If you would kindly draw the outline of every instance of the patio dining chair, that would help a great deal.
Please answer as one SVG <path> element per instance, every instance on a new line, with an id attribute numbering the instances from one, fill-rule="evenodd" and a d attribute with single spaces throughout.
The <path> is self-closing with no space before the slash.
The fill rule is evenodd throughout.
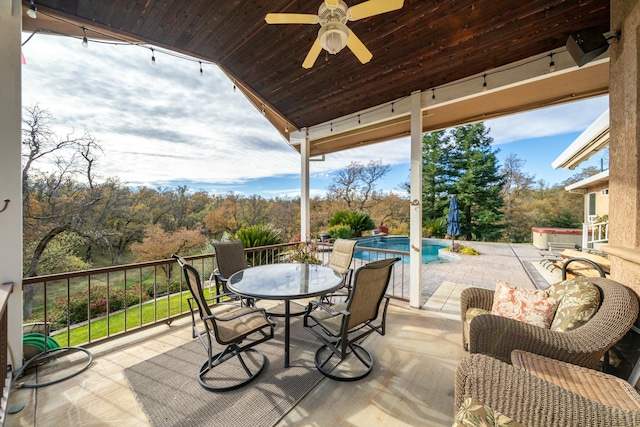
<path id="1" fill-rule="evenodd" d="M 366 264 L 356 271 L 351 291 L 346 301 L 329 306 L 317 301 L 310 301 L 304 319 L 304 328 L 321 341 L 322 345 L 315 353 L 315 365 L 321 373 L 329 378 L 340 381 L 354 381 L 364 378 L 371 372 L 373 365 L 373 355 L 361 345 L 362 340 L 374 331 L 381 335 L 385 335 L 386 317 L 389 299 L 385 294 L 391 275 L 393 266 L 400 258 L 390 258 Z M 346 366 L 337 366 L 351 354 L 355 355 Z M 382 299 L 386 300 L 381 310 Z"/>
<path id="2" fill-rule="evenodd" d="M 214 391 L 224 391 L 236 389 L 255 379 L 262 371 L 265 365 L 265 356 L 258 350 L 253 347 L 274 337 L 274 324 L 270 322 L 264 309 L 234 306 L 230 311 L 211 312 L 217 305 L 210 306 L 205 298 L 199 272 L 178 255 L 172 255 L 183 270 L 191 295 L 188 300 L 192 321 L 192 338 L 198 338 L 207 352 L 207 359 L 199 370 L 198 379 L 200 385 L 207 390 Z M 223 350 L 215 354 L 213 350 L 214 341 L 223 346 Z M 196 310 L 204 328 L 200 329 L 196 320 Z M 242 343 L 252 335 L 250 343 Z M 216 375 L 207 374 L 215 369 Z M 233 358 L 237 359 L 237 363 L 232 363 Z"/>
<path id="3" fill-rule="evenodd" d="M 250 267 L 249 266 L 246 259 L 246 255 L 243 244 L 240 240 L 235 241 L 223 242 L 214 242 L 213 244 L 217 268 L 214 272 L 214 276 L 217 293 L 221 293 L 229 295 L 239 299 L 239 297 L 231 294 L 226 285 L 229 278 L 237 272 Z"/>
<path id="4" fill-rule="evenodd" d="M 351 283 L 353 272 L 351 265 L 357 242 L 357 240 L 345 239 L 336 239 L 333 245 L 329 260 L 326 266 L 330 268 L 342 276 L 343 280 L 343 287 L 332 294 L 320 297 L 319 301 L 329 304 L 334 301 L 334 297 L 343 297 L 337 299 L 345 299 L 351 288 Z"/>
<path id="5" fill-rule="evenodd" d="M 351 278 L 353 271 L 351 264 L 353 257 L 357 240 L 345 239 L 337 239 L 334 243 L 327 266 L 343 276 L 345 287 L 350 288 Z"/>

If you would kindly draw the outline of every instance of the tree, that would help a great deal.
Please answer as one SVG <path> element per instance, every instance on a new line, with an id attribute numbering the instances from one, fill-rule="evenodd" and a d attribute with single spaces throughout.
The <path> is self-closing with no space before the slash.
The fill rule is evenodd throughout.
<path id="1" fill-rule="evenodd" d="M 490 130 L 485 127 L 483 122 L 455 128 L 452 133 L 456 148 L 453 152 L 451 164 L 451 172 L 455 180 L 449 193 L 458 195 L 461 215 L 461 232 L 469 240 L 498 241 L 502 235 L 502 222 L 503 214 L 500 209 L 504 203 L 500 194 L 505 179 L 499 173 L 499 167 L 496 155 L 498 151 L 491 148 L 492 138 L 488 136 Z"/>
<path id="2" fill-rule="evenodd" d="M 41 110 L 37 105 L 25 109 L 23 136 L 22 142 L 24 163 L 22 168 L 24 232 L 25 238 L 36 244 L 24 246 L 33 250 L 25 255 L 25 259 L 29 260 L 25 275 L 29 277 L 37 275 L 38 264 L 49 243 L 59 234 L 72 232 L 84 237 L 89 237 L 91 231 L 85 227 L 97 201 L 101 199 L 101 188 L 94 183 L 94 174 L 93 169 L 96 159 L 95 153 L 102 150 L 90 133 L 86 132 L 78 138 L 73 138 L 73 131 L 60 140 L 49 127 L 50 115 L 46 110 Z M 38 170 L 35 165 L 41 164 L 50 171 Z"/>
<path id="3" fill-rule="evenodd" d="M 73 131 L 64 138 L 58 138 L 48 126 L 52 116 L 45 110 L 41 110 L 37 105 L 25 108 L 22 136 L 23 160 L 22 171 L 24 240 L 28 243 L 23 246 L 25 265 L 24 276 L 31 277 L 36 275 L 41 271 L 46 274 L 52 271 L 44 271 L 39 262 L 46 252 L 57 253 L 60 260 L 77 258 L 76 252 L 71 252 L 76 240 L 63 238 L 65 233 L 73 233 L 82 238 L 90 238 L 93 231 L 86 226 L 96 203 L 101 199 L 101 188 L 94 183 L 95 153 L 102 150 L 94 138 L 88 131 L 76 138 Z M 28 287 L 23 294 L 24 303 L 23 314 L 26 319 L 31 315 L 31 307 L 34 291 L 33 287 Z M 57 240 L 56 250 L 47 251 L 49 245 Z M 81 265 L 74 261 L 65 265 Z M 66 256 L 61 255 L 61 251 L 67 251 Z"/>
<path id="4" fill-rule="evenodd" d="M 506 159 L 504 164 L 501 169 L 500 173 L 505 177 L 505 181 L 502 191 L 502 195 L 504 202 L 504 206 L 503 211 L 505 215 L 505 219 L 507 234 L 510 242 L 521 242 L 528 241 L 531 236 L 531 225 L 526 214 L 526 209 L 522 209 L 529 200 L 535 181 L 535 176 L 529 175 L 522 170 L 525 162 L 512 153 Z"/>
<path id="5" fill-rule="evenodd" d="M 448 186 L 450 178 L 448 153 L 451 145 L 451 136 L 444 131 L 437 131 L 430 133 L 424 134 L 422 141 L 422 158 L 423 168 L 422 179 L 423 187 L 422 191 L 423 207 L 423 221 L 427 222 L 440 219 L 444 217 L 445 208 L 448 206 Z"/>
<path id="6" fill-rule="evenodd" d="M 184 255 L 190 254 L 203 248 L 206 243 L 206 238 L 199 229 L 189 230 L 184 227 L 172 232 L 168 232 L 164 230 L 157 224 L 153 224 L 145 230 L 145 236 L 142 242 L 132 244 L 131 249 L 137 262 L 165 259 L 170 258 L 173 254 Z"/>
<path id="7" fill-rule="evenodd" d="M 351 162 L 347 167 L 336 172 L 333 178 L 333 182 L 328 187 L 328 197 L 337 200 L 343 201 L 348 210 L 354 210 L 365 211 L 370 208 L 370 203 L 376 192 L 375 191 L 376 182 L 385 176 L 390 170 L 390 165 L 383 165 L 381 161 L 370 161 L 365 165 L 359 162 Z"/>
<path id="8" fill-rule="evenodd" d="M 459 127 L 446 131 L 434 132 L 423 137 L 423 211 L 424 225 L 433 223 L 445 217 L 450 195 L 457 194 L 461 215 L 461 232 L 469 240 L 499 240 L 502 234 L 501 223 L 503 215 L 500 209 L 503 203 L 500 193 L 504 179 L 498 172 L 497 150 L 491 150 L 492 138 L 488 137 L 489 130 L 485 128 L 483 122 Z"/>

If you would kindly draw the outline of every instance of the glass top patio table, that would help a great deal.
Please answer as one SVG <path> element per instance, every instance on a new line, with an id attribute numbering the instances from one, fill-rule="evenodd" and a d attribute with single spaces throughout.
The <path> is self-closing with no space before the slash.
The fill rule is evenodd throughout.
<path id="1" fill-rule="evenodd" d="M 325 266 L 296 263 L 281 263 L 258 266 L 239 271 L 231 276 L 227 283 L 228 288 L 233 292 L 244 297 L 271 300 L 283 300 L 285 305 L 285 347 L 284 366 L 289 367 L 290 319 L 291 315 L 290 308 L 290 300 L 317 296 L 333 292 L 342 286 L 343 280 L 340 274 Z"/>

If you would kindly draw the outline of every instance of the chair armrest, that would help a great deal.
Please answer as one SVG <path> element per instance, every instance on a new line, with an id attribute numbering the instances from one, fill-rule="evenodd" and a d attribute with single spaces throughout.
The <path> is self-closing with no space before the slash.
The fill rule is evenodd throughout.
<path id="1" fill-rule="evenodd" d="M 602 354 L 595 352 L 591 346 L 585 346 L 580 335 L 573 332 L 558 332 L 532 325 L 516 320 L 495 315 L 487 314 L 475 318 L 471 321 L 469 331 L 469 353 L 479 353 L 491 356 L 507 363 L 511 363 L 511 352 L 517 349 L 526 351 L 590 368 L 595 368 Z"/>
<path id="2" fill-rule="evenodd" d="M 318 308 L 323 310 L 331 315 L 331 316 L 344 315 L 348 314 L 349 313 L 343 310 L 341 311 L 336 311 L 329 306 L 327 306 L 318 301 L 310 301 L 308 305 L 307 311 L 307 315 L 311 313 L 314 309 L 314 308 Z"/>
<path id="3" fill-rule="evenodd" d="M 463 325 L 466 318 L 466 313 L 469 308 L 481 308 L 490 311 L 492 307 L 495 291 L 488 289 L 474 287 L 464 288 L 460 295 L 461 313 L 461 320 Z"/>
<path id="4" fill-rule="evenodd" d="M 530 427 L 565 426 L 581 426 L 640 425 L 640 411 L 624 410 L 613 408 L 593 401 L 559 387 L 518 368 L 484 355 L 474 354 L 465 358 L 460 362 L 456 374 L 454 411 L 457 411 L 466 397 L 471 397 L 517 421 Z"/>

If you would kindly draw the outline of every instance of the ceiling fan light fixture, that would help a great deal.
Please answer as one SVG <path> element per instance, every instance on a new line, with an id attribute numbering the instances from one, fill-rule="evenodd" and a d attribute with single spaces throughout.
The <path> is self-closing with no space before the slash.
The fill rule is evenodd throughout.
<path id="1" fill-rule="evenodd" d="M 336 54 L 342 50 L 347 44 L 349 34 L 349 30 L 347 26 L 338 22 L 333 22 L 325 25 L 320 28 L 318 35 L 322 48 L 331 54 Z"/>

